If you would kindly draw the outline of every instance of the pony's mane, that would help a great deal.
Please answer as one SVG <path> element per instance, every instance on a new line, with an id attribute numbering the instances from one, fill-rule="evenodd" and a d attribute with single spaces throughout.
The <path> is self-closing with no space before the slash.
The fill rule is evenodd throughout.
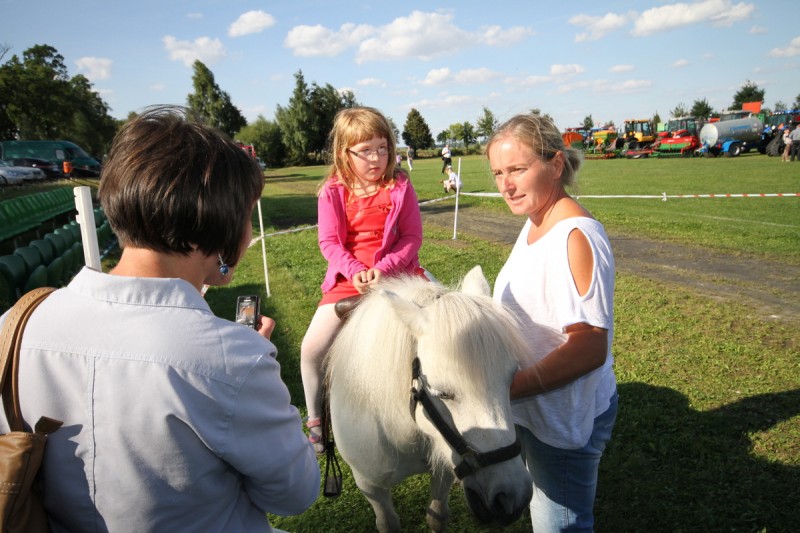
<path id="1" fill-rule="evenodd" d="M 435 334 L 435 343 L 442 349 L 436 351 L 437 363 L 450 369 L 459 382 L 477 388 L 484 387 L 489 376 L 495 376 L 499 369 L 517 364 L 515 358 L 524 346 L 514 319 L 489 297 L 469 294 L 417 277 L 405 276 L 384 280 L 379 288 L 394 293 L 423 307 L 429 320 L 430 334 Z M 396 399 L 408 396 L 411 379 L 411 362 L 417 350 L 416 340 L 401 321 L 395 315 L 386 298 L 376 293 L 371 293 L 365 297 L 338 336 L 330 352 L 328 360 L 328 373 L 335 372 L 340 383 L 352 398 L 362 402 L 374 403 L 393 410 L 408 408 Z M 374 383 L 378 380 L 386 386 L 375 388 Z"/>

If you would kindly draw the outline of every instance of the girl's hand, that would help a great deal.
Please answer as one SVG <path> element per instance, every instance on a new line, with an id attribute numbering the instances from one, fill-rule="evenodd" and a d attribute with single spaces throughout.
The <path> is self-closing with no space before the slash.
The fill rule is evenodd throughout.
<path id="1" fill-rule="evenodd" d="M 382 277 L 382 273 L 379 269 L 372 268 L 367 271 L 368 284 L 370 287 L 378 283 Z"/>
<path id="2" fill-rule="evenodd" d="M 352 280 L 353 286 L 357 290 L 359 294 L 365 294 L 369 287 L 369 282 L 368 269 L 360 272 L 356 273 Z"/>
<path id="3" fill-rule="evenodd" d="M 276 321 L 271 318 L 263 315 L 258 315 L 257 322 L 257 326 L 256 331 L 268 340 L 269 340 L 274 329 L 276 325 Z"/>

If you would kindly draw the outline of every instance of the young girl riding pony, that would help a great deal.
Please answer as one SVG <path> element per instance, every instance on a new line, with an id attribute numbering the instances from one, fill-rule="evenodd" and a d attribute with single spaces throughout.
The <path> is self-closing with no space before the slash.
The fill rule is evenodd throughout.
<path id="1" fill-rule="evenodd" d="M 364 294 L 383 277 L 407 273 L 425 276 L 417 258 L 422 240 L 422 226 L 417 197 L 409 178 L 395 163 L 396 147 L 392 128 L 387 120 L 378 110 L 367 107 L 340 110 L 336 117 L 330 137 L 331 167 L 320 187 L 318 198 L 318 238 L 321 252 L 329 264 L 321 287 L 323 295 L 301 344 L 301 372 L 308 414 L 309 439 L 318 454 L 323 453 L 325 444 L 321 441 L 323 364 L 324 357 L 342 324 L 334 309 L 336 303 L 344 298 Z"/>

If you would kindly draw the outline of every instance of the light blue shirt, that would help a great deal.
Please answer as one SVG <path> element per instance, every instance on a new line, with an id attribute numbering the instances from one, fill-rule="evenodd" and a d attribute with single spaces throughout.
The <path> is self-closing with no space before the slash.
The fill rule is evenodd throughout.
<path id="1" fill-rule="evenodd" d="M 275 346 L 250 328 L 214 316 L 197 289 L 181 279 L 115 277 L 84 268 L 67 287 L 55 292 L 36 310 L 26 329 L 21 351 L 20 392 L 24 420 L 32 426 L 42 414 L 63 421 L 64 425 L 49 437 L 44 462 L 45 505 L 55 531 L 160 531 L 235 532 L 272 531 L 264 512 L 282 515 L 301 513 L 315 501 L 319 493 L 320 475 L 317 459 L 303 432 L 300 417 L 280 376 Z M 0 432 L 8 431 L 5 415 L 0 415 Z"/>

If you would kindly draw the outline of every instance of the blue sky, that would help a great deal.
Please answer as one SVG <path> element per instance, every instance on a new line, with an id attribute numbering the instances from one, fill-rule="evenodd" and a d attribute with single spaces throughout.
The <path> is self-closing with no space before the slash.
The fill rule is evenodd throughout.
<path id="1" fill-rule="evenodd" d="M 250 122 L 260 115 L 273 120 L 276 105 L 287 105 L 295 84 L 294 73 L 301 69 L 307 82 L 353 90 L 359 102 L 379 108 L 402 130 L 409 109 L 417 108 L 428 123 L 434 136 L 454 122 L 476 121 L 485 105 L 501 120 L 536 107 L 552 116 L 560 128 L 579 125 L 588 114 L 598 123 L 612 120 L 619 125 L 627 118 L 651 118 L 657 111 L 664 120 L 679 103 L 690 109 L 693 101 L 705 98 L 715 110 L 729 107 L 735 94 L 749 79 L 765 91 L 765 105 L 772 108 L 778 100 L 790 105 L 800 92 L 800 7 L 796 0 L 754 1 L 731 0 L 607 2 L 576 0 L 569 2 L 510 1 L 378 2 L 203 0 L 110 0 L 105 2 L 82 0 L 0 0 L 0 43 L 12 47 L 4 61 L 38 43 L 53 46 L 63 56 L 70 75 L 85 74 L 118 119 L 151 104 L 184 104 L 191 89 L 192 62 L 199 58 L 214 74 L 217 83 Z"/>

